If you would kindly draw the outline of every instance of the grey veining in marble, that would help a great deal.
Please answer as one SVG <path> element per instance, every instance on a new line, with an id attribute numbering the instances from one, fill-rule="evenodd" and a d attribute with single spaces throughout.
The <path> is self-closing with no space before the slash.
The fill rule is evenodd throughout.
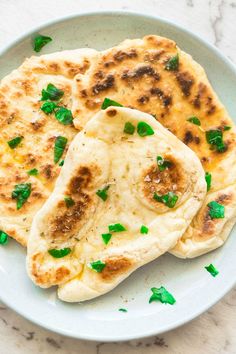
<path id="1" fill-rule="evenodd" d="M 208 311 L 190 323 L 170 332 L 144 340 L 138 340 L 125 343 L 94 343 L 67 338 L 47 331 L 25 320 L 11 310 L 0 304 L 0 354 L 47 354 L 51 353 L 66 354 L 116 354 L 120 353 L 133 354 L 190 354 L 236 354 L 236 287 L 218 303 Z M 128 9 L 153 14 L 167 18 L 191 30 L 215 45 L 236 64 L 236 1 L 232 0 L 119 0 L 90 0 L 86 1 L 82 0 L 0 0 L 0 48 L 30 29 L 50 20 L 68 14 L 103 9 Z"/>

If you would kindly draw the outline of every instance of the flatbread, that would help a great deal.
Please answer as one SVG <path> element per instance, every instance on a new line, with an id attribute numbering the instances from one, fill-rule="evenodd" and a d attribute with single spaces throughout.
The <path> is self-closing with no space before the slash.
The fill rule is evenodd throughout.
<path id="1" fill-rule="evenodd" d="M 126 40 L 116 47 L 97 53 L 90 68 L 84 76 L 79 75 L 75 77 L 76 84 L 73 96 L 73 110 L 77 117 L 74 122 L 77 129 L 81 129 L 100 107 L 105 97 L 115 100 L 125 106 L 135 108 L 153 115 L 161 123 L 194 151 L 201 161 L 205 171 L 212 174 L 212 184 L 206 200 L 202 208 L 181 240 L 173 250 L 172 253 L 180 257 L 194 257 L 219 247 L 227 239 L 236 217 L 235 203 L 236 199 L 235 189 L 236 183 L 236 147 L 235 140 L 236 132 L 235 127 L 226 110 L 213 90 L 202 67 L 190 56 L 177 47 L 174 41 L 161 37 L 150 35 L 142 39 Z M 211 144 L 207 142 L 205 132 L 210 130 L 219 130 L 223 135 L 225 150 L 220 152 Z M 218 219 L 210 219 L 208 203 L 219 199 L 221 204 L 225 206 L 225 217 Z M 179 58 L 179 67 L 175 70 L 167 70 L 166 68 L 171 58 L 175 57 L 178 52 Z M 200 128 L 187 120 L 195 115 L 201 122 Z M 232 129 L 223 131 L 228 125 Z"/>
<path id="2" fill-rule="evenodd" d="M 184 232 L 201 205 L 205 196 L 206 186 L 203 169 L 199 160 L 193 152 L 151 116 L 136 110 L 117 107 L 110 107 L 106 110 L 101 111 L 87 123 L 84 130 L 75 137 L 68 150 L 64 165 L 58 178 L 53 192 L 34 218 L 29 239 L 27 261 L 29 275 L 36 284 L 42 287 L 59 286 L 58 297 L 65 301 L 72 302 L 88 300 L 110 291 L 137 268 L 158 257 L 173 247 Z M 153 198 L 155 193 L 162 195 L 171 194 L 178 197 L 176 204 L 169 205 Z M 61 258 L 55 258 L 47 251 L 64 250 L 69 248 L 72 252 Z M 140 136 L 139 125 L 148 124 L 153 130 L 152 135 Z M 101 261 L 106 265 L 100 273 L 90 268 L 91 262 Z M 168 165 L 161 171 L 157 162 L 157 155 L 163 158 Z M 109 225 L 119 224 L 126 229 L 120 232 L 110 231 Z M 99 197 L 96 192 L 109 186 L 106 200 Z M 135 129 L 132 135 L 124 132 L 124 127 L 128 121 Z M 110 232 L 111 240 L 105 245 L 102 235 Z M 147 234 L 141 232 L 141 225 L 148 228 Z M 72 203 L 67 205 L 65 198 L 71 198 Z"/>
<path id="3" fill-rule="evenodd" d="M 84 74 L 90 65 L 89 58 L 95 51 L 87 49 L 67 51 L 26 59 L 24 63 L 1 81 L 0 90 L 0 162 L 0 230 L 4 231 L 26 247 L 27 239 L 33 216 L 50 194 L 54 186 L 55 180 L 61 169 L 54 161 L 53 156 L 55 138 L 60 135 L 66 137 L 69 143 L 75 135 L 76 131 L 73 125 L 64 125 L 58 122 L 53 115 L 46 115 L 40 108 L 43 102 L 40 102 L 42 89 L 46 89 L 49 82 L 65 92 L 60 105 L 71 109 L 71 94 L 74 76 L 79 73 Z M 32 187 L 31 195 L 21 209 L 16 210 L 16 200 L 11 197 L 16 184 L 31 183 Z M 22 143 L 12 150 L 8 145 L 8 141 L 19 136 L 23 137 Z M 37 167 L 39 176 L 28 176 L 27 171 Z"/>

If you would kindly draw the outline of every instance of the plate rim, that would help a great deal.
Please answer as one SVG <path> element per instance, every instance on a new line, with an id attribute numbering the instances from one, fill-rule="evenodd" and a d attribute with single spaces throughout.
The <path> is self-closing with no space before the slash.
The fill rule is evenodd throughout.
<path id="1" fill-rule="evenodd" d="M 181 25 L 174 22 L 164 17 L 149 14 L 149 13 L 122 9 L 112 10 L 105 10 L 87 11 L 56 17 L 55 19 L 43 22 L 39 25 L 31 28 L 30 30 L 25 32 L 11 41 L 0 50 L 0 56 L 4 55 L 7 52 L 22 41 L 45 29 L 47 27 L 77 18 L 88 16 L 92 17 L 108 15 L 113 16 L 124 16 L 128 17 L 131 16 L 153 20 L 157 20 L 159 22 L 169 26 L 193 38 L 209 49 L 229 67 L 233 71 L 236 77 L 236 67 L 232 61 L 226 56 L 214 45 L 210 43 L 197 34 Z M 7 299 L 3 299 L 0 293 L 0 301 L 25 319 L 37 325 L 46 330 L 71 338 L 82 340 L 86 340 L 94 342 L 117 342 L 128 341 L 137 339 L 146 338 L 164 333 L 168 331 L 173 330 L 186 324 L 199 316 L 213 306 L 231 290 L 236 284 L 236 278 L 226 285 L 220 294 L 190 315 L 176 321 L 159 331 L 155 330 L 133 335 L 128 334 L 114 337 L 115 338 L 109 338 L 105 336 L 87 335 L 73 334 L 67 330 L 43 323 L 43 321 L 37 319 L 20 309 L 12 303 L 8 303 Z M 31 54 L 36 56 L 36 53 Z"/>

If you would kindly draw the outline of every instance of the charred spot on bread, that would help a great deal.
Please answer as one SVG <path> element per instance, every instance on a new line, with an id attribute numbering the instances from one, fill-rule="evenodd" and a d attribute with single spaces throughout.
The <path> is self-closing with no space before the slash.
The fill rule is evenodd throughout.
<path id="1" fill-rule="evenodd" d="M 164 107 L 169 107 L 172 103 L 172 96 L 168 94 L 166 94 L 159 88 L 154 87 L 156 88 L 151 88 L 150 90 L 150 94 L 153 96 L 157 96 L 162 102 Z"/>
<path id="2" fill-rule="evenodd" d="M 114 60 L 118 62 L 121 62 L 125 60 L 126 59 L 137 58 L 138 56 L 137 51 L 133 48 L 129 49 L 131 50 L 126 51 L 120 50 L 116 52 L 113 56 Z"/>
<path id="3" fill-rule="evenodd" d="M 108 281 L 112 281 L 116 277 L 123 274 L 129 270 L 131 268 L 132 264 L 131 260 L 126 257 L 122 256 L 115 256 L 107 259 L 105 261 L 106 266 L 100 274 L 103 280 Z"/>
<path id="4" fill-rule="evenodd" d="M 122 80 L 133 79 L 139 79 L 145 76 L 145 75 L 150 77 L 154 78 L 154 80 L 158 81 L 160 80 L 160 76 L 151 65 L 141 65 L 132 70 L 127 69 L 122 72 L 121 77 Z"/>
<path id="5" fill-rule="evenodd" d="M 110 109 L 108 110 L 107 110 L 106 114 L 110 117 L 112 117 L 116 115 L 117 114 L 117 110 L 115 109 Z"/>
<path id="6" fill-rule="evenodd" d="M 191 90 L 192 87 L 194 83 L 194 79 L 192 75 L 189 72 L 185 71 L 183 72 L 179 72 L 176 74 L 176 78 L 182 92 L 185 97 L 186 97 L 190 96 Z"/>
<path id="7" fill-rule="evenodd" d="M 105 79 L 97 82 L 92 88 L 92 92 L 95 96 L 96 95 L 103 91 L 107 91 L 109 89 L 114 87 L 115 83 L 115 78 L 113 74 L 109 74 L 104 78 Z"/>

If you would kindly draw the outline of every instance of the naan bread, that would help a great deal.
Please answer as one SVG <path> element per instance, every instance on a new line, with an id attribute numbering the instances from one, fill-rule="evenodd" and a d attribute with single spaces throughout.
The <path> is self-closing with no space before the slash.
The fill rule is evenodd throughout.
<path id="1" fill-rule="evenodd" d="M 119 102 L 125 106 L 132 107 L 151 114 L 161 123 L 194 151 L 201 161 L 205 171 L 212 174 L 212 184 L 204 204 L 199 213 L 194 219 L 190 227 L 174 249 L 172 253 L 180 257 L 194 257 L 221 246 L 228 236 L 236 218 L 236 149 L 235 140 L 236 132 L 235 127 L 227 112 L 214 92 L 202 67 L 194 61 L 192 57 L 179 49 L 173 41 L 158 36 L 150 35 L 142 39 L 126 40 L 118 46 L 97 54 L 85 76 L 77 75 L 73 102 L 73 110 L 77 118 L 74 122 L 77 129 L 81 129 L 100 107 L 105 97 Z M 206 141 L 205 131 L 216 130 L 222 132 L 225 146 L 224 151 L 219 152 Z M 225 208 L 225 217 L 220 219 L 210 219 L 208 202 L 218 200 Z M 175 57 L 178 52 L 179 58 L 179 67 L 174 70 L 165 70 L 171 58 Z M 196 115 L 201 122 L 201 127 L 186 120 Z M 224 131 L 225 126 L 231 126 L 230 130 Z"/>
<path id="2" fill-rule="evenodd" d="M 61 169 L 54 161 L 54 144 L 56 137 L 60 135 L 66 137 L 69 143 L 76 134 L 75 128 L 71 125 L 63 125 L 55 119 L 54 114 L 46 115 L 40 108 L 43 102 L 40 102 L 42 89 L 46 89 L 49 82 L 65 92 L 60 104 L 71 109 L 71 94 L 74 76 L 79 73 L 84 74 L 90 65 L 89 57 L 96 51 L 85 49 L 80 50 L 66 51 L 28 59 L 16 70 L 2 80 L 0 87 L 0 141 L 1 149 L 0 156 L 1 160 L 0 169 L 0 230 L 4 231 L 26 247 L 27 239 L 33 216 L 48 197 L 54 186 L 55 180 Z M 23 183 L 32 183 L 31 195 L 21 209 L 16 210 L 16 200 L 11 198 L 15 185 Z M 8 145 L 8 141 L 19 136 L 23 137 L 22 143 L 12 150 Z M 27 171 L 37 167 L 39 176 L 28 176 Z"/>
<path id="3" fill-rule="evenodd" d="M 60 299 L 70 302 L 88 300 L 111 290 L 137 268 L 158 257 L 173 247 L 184 232 L 201 205 L 206 193 L 206 186 L 203 169 L 199 160 L 194 153 L 150 115 L 129 108 L 111 107 L 98 113 L 74 139 L 69 148 L 64 165 L 57 180 L 54 191 L 34 218 L 29 238 L 27 262 L 29 275 L 36 284 L 42 287 L 59 286 L 58 294 Z M 177 203 L 171 208 L 153 198 L 155 191 L 159 196 L 171 192 L 178 197 Z M 127 230 L 122 232 L 111 232 L 112 237 L 107 245 L 103 241 L 102 234 L 108 233 L 108 225 L 121 224 Z M 140 122 L 146 123 L 154 130 L 152 135 L 142 137 L 137 132 L 137 127 Z M 61 258 L 55 258 L 47 251 L 71 248 L 71 253 Z M 106 266 L 100 273 L 89 267 L 91 262 L 102 261 Z M 161 172 L 157 164 L 157 154 L 168 161 L 168 167 Z M 127 122 L 131 123 L 136 129 L 133 135 L 124 132 L 124 127 Z M 102 199 L 95 193 L 108 186 L 106 201 Z M 148 234 L 141 234 L 140 229 L 142 225 L 149 228 Z M 64 197 L 70 198 L 70 206 L 65 202 Z"/>

